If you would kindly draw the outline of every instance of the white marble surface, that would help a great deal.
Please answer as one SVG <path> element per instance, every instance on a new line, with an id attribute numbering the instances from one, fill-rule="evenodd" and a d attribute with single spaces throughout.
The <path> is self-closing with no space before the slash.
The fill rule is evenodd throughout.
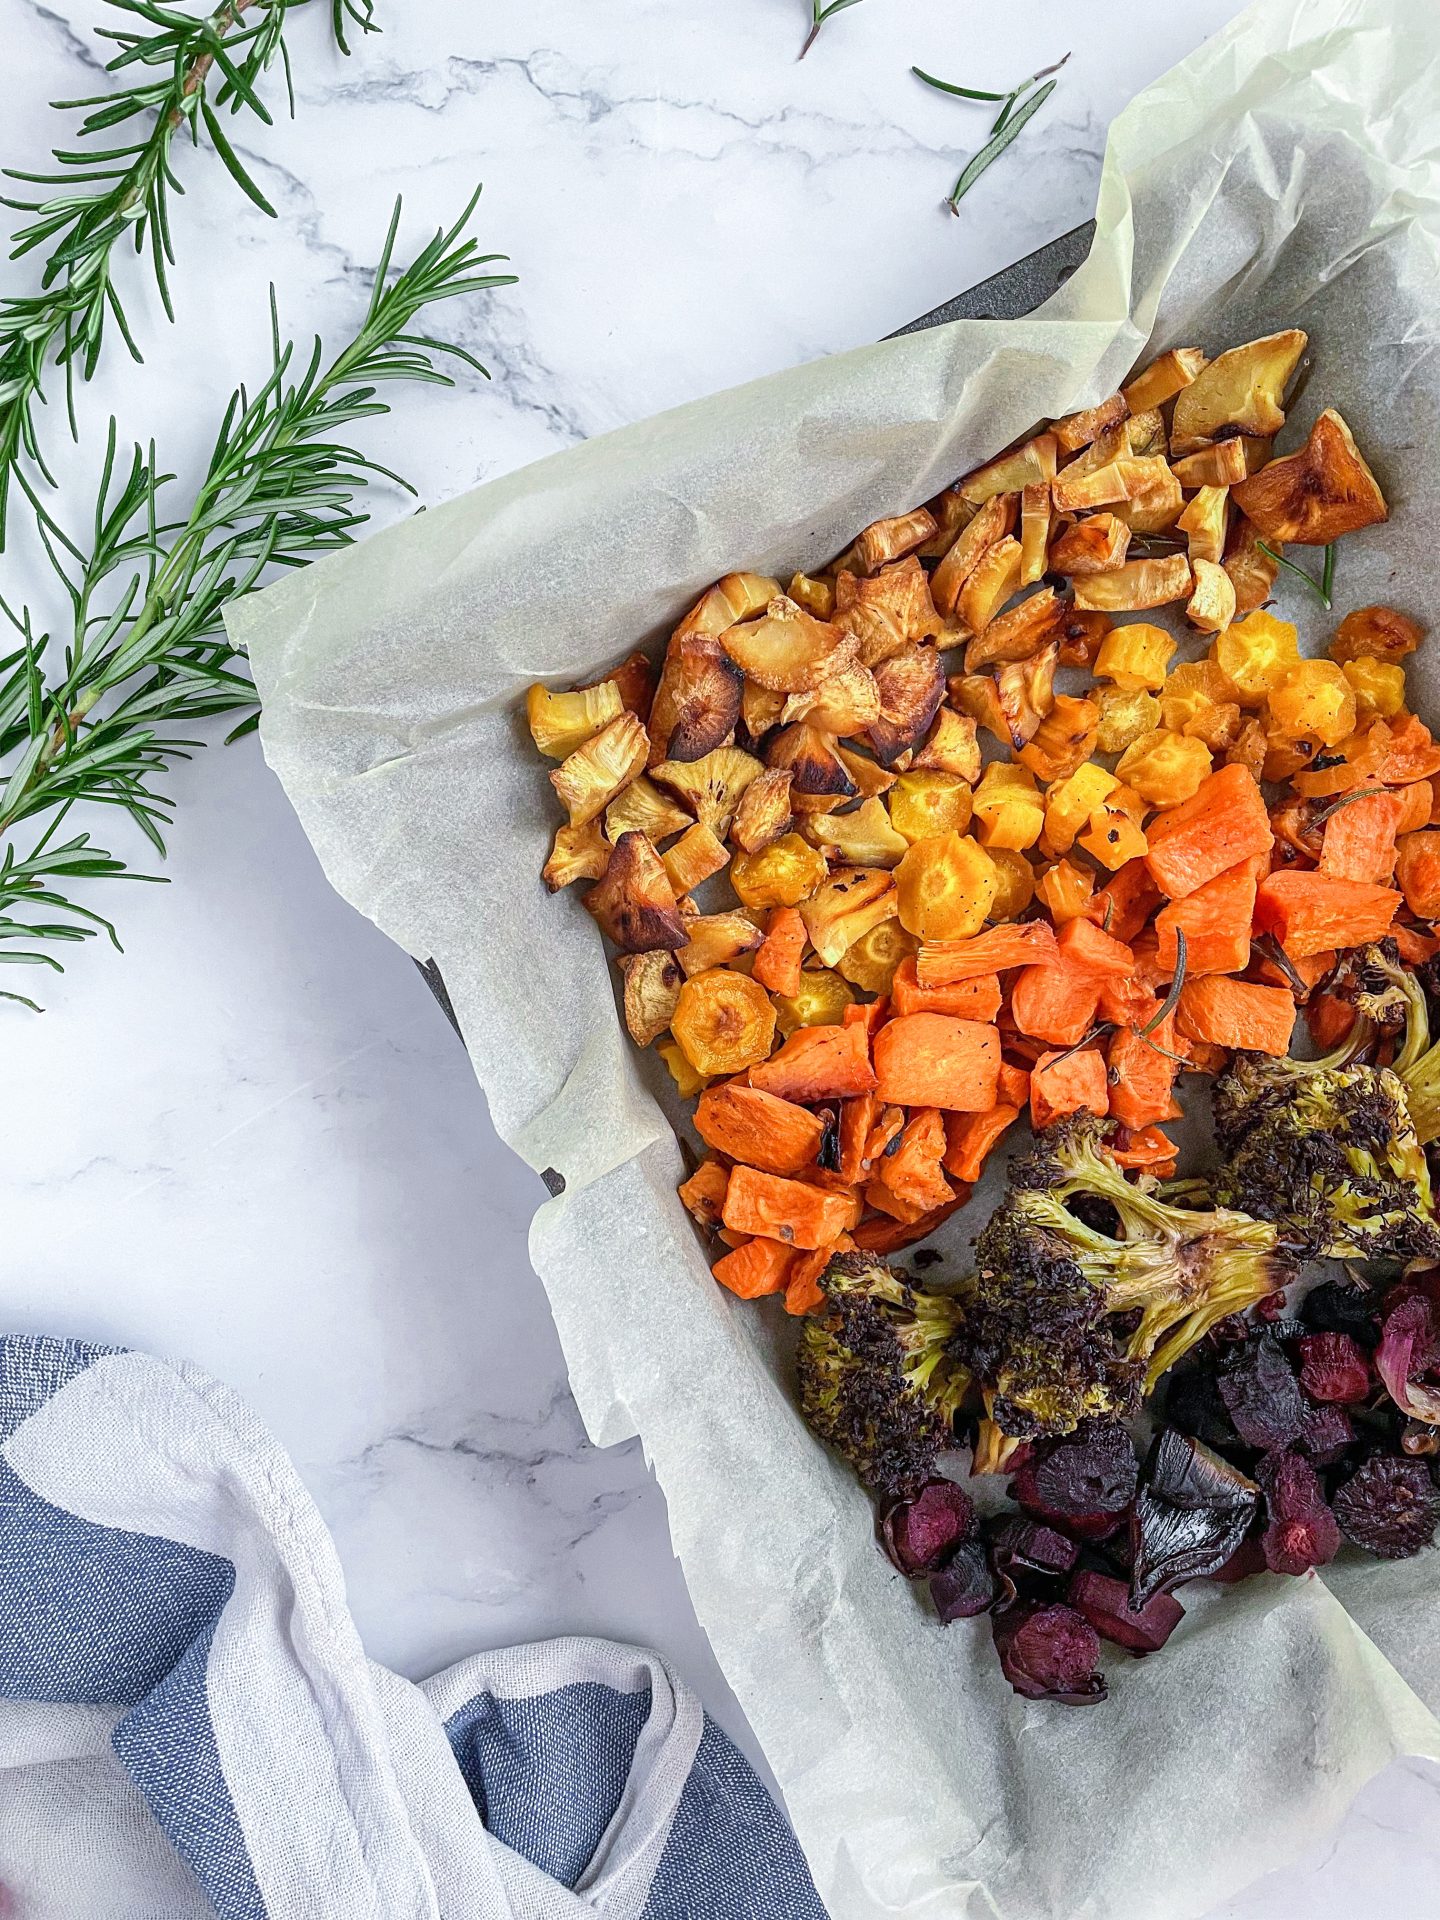
<path id="1" fill-rule="evenodd" d="M 585 1443 L 525 1238 L 539 1183 L 496 1142 L 459 1046 L 407 959 L 332 896 L 252 741 L 179 768 L 169 886 L 110 890 L 127 952 L 87 949 L 43 989 L 44 1017 L 0 1007 L 5 1219 L 0 1318 L 6 1326 L 136 1344 L 193 1358 L 245 1393 L 289 1447 L 335 1533 L 359 1626 L 373 1655 L 417 1676 L 477 1647 L 570 1630 L 649 1642 L 677 1661 L 732 1733 L 749 1738 L 689 1607 L 658 1494 L 636 1445 L 600 1452 Z M 655 408 L 888 331 L 1089 215 L 1107 121 L 1129 96 L 1238 10 L 1233 0 L 1084 0 L 1074 9 L 1018 0 L 997 13 L 874 0 L 837 16 L 800 66 L 805 0 L 631 0 L 624 8 L 553 0 L 377 0 L 386 31 L 339 61 L 317 3 L 292 22 L 299 118 L 241 139 L 280 215 L 273 223 L 241 201 L 210 156 L 184 154 L 174 331 L 141 293 L 135 304 L 147 365 L 109 361 L 81 406 L 89 453 L 63 459 L 82 503 L 98 425 L 113 408 L 125 433 L 156 433 L 169 464 L 190 473 L 230 384 L 261 365 L 266 280 L 276 280 L 290 322 L 337 337 L 356 315 L 392 196 L 405 193 L 410 235 L 450 216 L 481 177 L 485 242 L 512 255 L 522 283 L 451 318 L 496 376 L 453 395 L 410 392 L 368 443 L 434 499 Z M 1224 1908 L 1225 1920 L 1440 1914 L 1435 1775 L 1399 1766 L 1371 1786 L 1332 1843 Z M 69 127 L 45 101 L 93 90 L 95 0 L 0 0 L 5 66 L 0 163 L 32 166 Z M 939 209 L 964 153 L 983 138 L 984 111 L 932 95 L 907 75 L 911 61 L 973 85 L 1015 80 L 1072 45 L 1076 53 L 1049 105 L 953 220 Z M 2 562 L 11 593 L 26 570 L 13 554 Z"/>

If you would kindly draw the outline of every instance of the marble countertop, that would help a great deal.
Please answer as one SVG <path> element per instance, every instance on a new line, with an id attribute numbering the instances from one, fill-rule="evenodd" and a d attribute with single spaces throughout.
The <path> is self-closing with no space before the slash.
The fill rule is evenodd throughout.
<path id="1" fill-rule="evenodd" d="M 165 885 L 110 889 L 126 952 L 90 945 L 41 986 L 44 1017 L 2 1008 L 7 1240 L 0 1297 L 5 1327 L 126 1343 L 193 1359 L 242 1391 L 288 1447 L 335 1534 L 360 1632 L 373 1656 L 417 1677 L 476 1649 L 565 1631 L 653 1644 L 679 1666 L 729 1731 L 755 1750 L 690 1607 L 657 1490 L 637 1443 L 600 1452 L 584 1439 L 543 1293 L 526 1260 L 526 1228 L 544 1190 L 496 1139 L 460 1046 L 409 960 L 332 895 L 253 739 L 182 762 L 168 786 L 178 805 Z M 961 9 L 876 0 L 836 15 L 801 66 L 805 0 L 633 0 L 623 9 L 534 0 L 528 6 L 377 0 L 384 31 L 341 60 L 327 41 L 328 7 L 306 7 L 290 27 L 298 116 L 239 133 L 278 219 L 243 203 L 210 154 L 183 155 L 173 330 L 143 292 L 133 306 L 147 364 L 110 359 L 81 401 L 82 452 L 58 451 L 82 502 L 108 412 L 126 435 L 157 435 L 167 465 L 191 474 L 230 386 L 262 365 L 270 279 L 290 324 L 337 338 L 356 318 L 394 194 L 403 193 L 410 239 L 453 216 L 479 178 L 483 243 L 511 254 L 521 282 L 449 317 L 495 377 L 451 395 L 407 390 L 367 443 L 433 500 L 657 408 L 890 331 L 1090 215 L 1108 121 L 1130 96 L 1239 10 L 1235 0 L 1116 0 L 1069 11 L 1019 0 L 978 37 Z M 1434 1912 L 1439 1861 L 1434 1773 L 1393 1767 L 1310 1859 L 1223 1908 L 1227 1920 Z M 74 123 L 45 102 L 95 91 L 97 0 L 0 0 L 7 69 L 0 164 L 34 167 Z M 984 139 L 984 110 L 930 93 L 907 74 L 912 62 L 974 86 L 1010 83 L 1071 47 L 1075 53 L 1047 107 L 951 219 L 940 207 L 964 156 Z"/>

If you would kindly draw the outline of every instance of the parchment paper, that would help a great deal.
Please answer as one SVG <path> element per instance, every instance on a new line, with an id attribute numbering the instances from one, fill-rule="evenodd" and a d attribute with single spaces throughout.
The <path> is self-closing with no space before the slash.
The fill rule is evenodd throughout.
<path id="1" fill-rule="evenodd" d="M 1187 1589 L 1185 1625 L 1157 1660 L 1110 1656 L 1111 1702 L 1083 1712 L 1019 1701 L 1001 1677 L 982 1624 L 943 1629 L 873 1548 L 866 1498 L 795 1417 L 775 1316 L 724 1296 L 673 1193 L 681 1162 L 669 1124 L 616 1017 L 612 969 L 577 897 L 548 898 L 537 878 L 557 816 L 517 708 L 530 681 L 588 678 L 667 629 L 705 584 L 736 565 L 782 573 L 827 558 L 872 518 L 913 505 L 1032 426 L 1110 393 L 1150 344 L 1220 347 L 1293 323 L 1309 329 L 1316 368 L 1286 444 L 1328 403 L 1343 410 L 1394 507 L 1390 524 L 1344 543 L 1340 609 L 1382 597 L 1428 612 L 1440 502 L 1437 253 L 1440 248 L 1440 10 L 1433 0 L 1286 0 L 1251 11 L 1132 104 L 1111 130 L 1091 259 L 1045 309 L 1021 323 L 964 322 L 824 361 L 670 413 L 517 472 L 237 606 L 231 622 L 264 694 L 263 742 L 335 886 L 412 953 L 439 961 L 498 1130 L 533 1166 L 561 1171 L 567 1190 L 536 1217 L 531 1255 L 551 1297 L 586 1426 L 599 1443 L 639 1432 L 658 1471 L 695 1606 L 771 1762 L 835 1920 L 1000 1916 L 1005 1920 L 1154 1920 L 1197 1915 L 1318 1836 L 1370 1775 L 1396 1753 L 1439 1755 L 1440 1646 L 1431 1596 L 1439 1560 L 1333 1569 L 1367 1636 L 1318 1578 Z M 1318 646 L 1328 631 L 1300 590 L 1286 604 Z M 1440 714 L 1434 667 L 1421 660 L 1420 709 Z"/>

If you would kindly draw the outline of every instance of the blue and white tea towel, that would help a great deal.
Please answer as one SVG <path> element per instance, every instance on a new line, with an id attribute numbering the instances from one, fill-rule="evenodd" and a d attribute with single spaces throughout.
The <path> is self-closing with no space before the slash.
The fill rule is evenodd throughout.
<path id="1" fill-rule="evenodd" d="M 50 1340 L 0 1340 L 0 1916 L 13 1920 L 521 1920 L 825 1920 L 795 1840 L 746 1762 L 657 1655 L 573 1638 L 476 1657 L 417 1687 L 366 1660 L 349 1615 L 333 1544 L 286 1456 L 234 1394 L 197 1370 L 135 1353 Z"/>

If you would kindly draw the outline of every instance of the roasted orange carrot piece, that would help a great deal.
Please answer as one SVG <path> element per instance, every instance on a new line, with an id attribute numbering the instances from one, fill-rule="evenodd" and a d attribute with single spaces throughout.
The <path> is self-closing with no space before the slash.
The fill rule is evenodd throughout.
<path id="1" fill-rule="evenodd" d="M 1397 836 L 1418 830 L 1432 823 L 1435 805 L 1435 783 L 1429 779 L 1408 784 L 1395 790 L 1403 802 L 1403 810 L 1396 828 Z"/>
<path id="2" fill-rule="evenodd" d="M 993 1025 L 927 1012 L 901 1016 L 891 1021 L 877 1034 L 874 1044 L 874 1068 L 881 1098 L 905 1106 L 929 1106 L 958 1111 L 984 1110 L 995 1103 L 1000 1057 L 999 1033 Z"/>
<path id="3" fill-rule="evenodd" d="M 854 1207 L 849 1196 L 828 1192 L 804 1182 L 780 1177 L 739 1165 L 732 1172 L 726 1195 L 723 1217 L 727 1228 L 779 1241 L 790 1248 L 812 1249 L 828 1244 L 853 1225 Z"/>
<path id="4" fill-rule="evenodd" d="M 1315 993 L 1309 998 L 1305 1006 L 1307 1024 L 1312 1039 L 1319 1053 L 1327 1053 L 1339 1046 L 1352 1030 L 1356 1016 L 1354 1007 L 1340 996 L 1329 993 Z"/>
<path id="5" fill-rule="evenodd" d="M 1411 912 L 1421 919 L 1434 920 L 1440 913 L 1440 831 L 1428 829 L 1406 835 L 1398 844 L 1395 875 Z"/>
<path id="6" fill-rule="evenodd" d="M 1251 856 L 1269 852 L 1273 837 L 1262 792 L 1252 774 L 1242 765 L 1230 764 L 1208 775 L 1190 798 L 1154 816 L 1145 826 L 1148 843 L 1147 866 L 1157 886 L 1171 899 L 1182 898 Z"/>
<path id="7" fill-rule="evenodd" d="M 801 983 L 801 962 L 807 937 L 804 921 L 795 907 L 778 907 L 772 910 L 767 924 L 766 937 L 754 955 L 752 974 L 767 990 L 788 997 L 798 996 Z"/>
<path id="8" fill-rule="evenodd" d="M 1085 909 L 1085 916 L 1117 940 L 1129 943 L 1135 939 L 1162 897 L 1142 856 L 1121 866 L 1093 897 Z"/>
<path id="9" fill-rule="evenodd" d="M 953 1195 L 953 1190 L 944 1176 L 941 1163 L 946 1149 L 945 1117 L 938 1109 L 930 1108 L 918 1110 L 905 1125 L 895 1151 L 879 1160 L 875 1177 L 896 1198 L 912 1209 L 914 1217 L 944 1205 Z"/>
<path id="10" fill-rule="evenodd" d="M 997 1090 L 1000 1103 L 1013 1106 L 1019 1111 L 1024 1109 L 1028 1101 L 1029 1091 L 1029 1068 L 1002 1059 L 997 1080 Z"/>
<path id="11" fill-rule="evenodd" d="M 1178 933 L 1186 938 L 1186 975 L 1240 972 L 1248 965 L 1258 877 L 1256 860 L 1240 863 L 1163 908 L 1155 920 L 1158 963 L 1172 976 L 1178 964 Z"/>
<path id="12" fill-rule="evenodd" d="M 904 1128 L 906 1117 L 903 1107 L 892 1105 L 882 1105 L 866 1139 L 864 1154 L 864 1164 L 867 1174 L 872 1174 L 881 1157 L 892 1148 Z"/>
<path id="13" fill-rule="evenodd" d="M 968 1200 L 971 1190 L 964 1186 L 946 1204 L 912 1222 L 903 1222 L 883 1216 L 864 1220 L 853 1230 L 854 1245 L 858 1249 L 884 1257 L 925 1239 Z"/>
<path id="14" fill-rule="evenodd" d="M 1289 869 L 1267 875 L 1257 890 L 1255 925 L 1261 931 L 1274 932 L 1292 958 L 1299 958 L 1334 948 L 1358 946 L 1386 935 L 1402 896 L 1391 889 L 1317 873 Z"/>
<path id="15" fill-rule="evenodd" d="M 959 981 L 1023 966 L 1045 964 L 1057 960 L 1059 952 L 1052 926 L 1043 920 L 997 926 L 965 939 L 924 944 L 916 957 L 917 984 L 926 989 L 951 985 Z"/>
<path id="16" fill-rule="evenodd" d="M 791 1248 L 771 1239 L 752 1238 L 719 1259 L 712 1265 L 712 1273 L 719 1282 L 741 1298 L 750 1299 L 783 1291 L 786 1285 L 789 1270 L 795 1256 Z"/>
<path id="17" fill-rule="evenodd" d="M 1440 773 L 1440 748 L 1436 747 L 1429 728 L 1413 714 L 1406 714 L 1388 723 L 1389 739 L 1388 747 L 1375 773 L 1381 784 L 1404 785 Z"/>
<path id="18" fill-rule="evenodd" d="M 801 1027 L 790 1035 L 779 1050 L 768 1059 L 749 1069 L 752 1085 L 777 1096 L 803 1104 L 872 1091 L 877 1082 L 869 1060 L 867 1040 L 863 1025 Z"/>
<path id="19" fill-rule="evenodd" d="M 1158 1008 L 1159 998 L 1153 987 L 1144 979 L 1133 978 L 1128 980 L 1109 979 L 1101 981 L 1097 1009 L 1097 1019 L 1115 1026 L 1143 1025 Z"/>
<path id="20" fill-rule="evenodd" d="M 1061 960 L 1052 965 L 1027 967 L 1018 974 L 1011 991 L 1010 1016 L 1018 1031 L 1057 1047 L 1078 1043 L 1094 1022 L 1101 981 L 1093 974 Z"/>
<path id="21" fill-rule="evenodd" d="M 1135 1026 L 1120 1027 L 1111 1037 L 1107 1049 L 1109 1113 L 1128 1128 L 1138 1131 L 1175 1116 L 1174 1082 L 1180 1063 L 1174 1056 L 1183 1051 L 1175 1039 L 1173 1014 L 1148 1036 Z"/>
<path id="22" fill-rule="evenodd" d="M 842 1024 L 846 1026 L 858 1025 L 863 1028 L 868 1042 L 889 1016 L 890 1002 L 887 996 L 883 995 L 876 1000 L 865 1003 L 852 1003 L 846 1006 L 842 1015 Z"/>
<path id="23" fill-rule="evenodd" d="M 1390 936 L 1395 940 L 1399 956 L 1407 965 L 1417 966 L 1434 957 L 1440 950 L 1440 941 L 1434 934 L 1406 924 L 1398 922 L 1392 926 Z"/>
<path id="24" fill-rule="evenodd" d="M 946 1117 L 947 1147 L 943 1162 L 946 1172 L 971 1186 L 979 1179 L 988 1156 L 1009 1128 L 1020 1117 L 1021 1107 L 1003 1101 L 985 1112 L 965 1114 L 953 1113 Z M 1028 1075 L 1025 1091 L 1028 1099 Z"/>
<path id="25" fill-rule="evenodd" d="M 901 962 L 891 983 L 891 1006 L 896 1015 L 927 1011 L 986 1021 L 993 1020 L 1000 1009 L 1002 998 L 998 977 L 994 974 L 977 975 L 939 988 L 924 988 L 918 984 L 916 960 L 912 954 Z"/>
<path id="26" fill-rule="evenodd" d="M 1057 938 L 1060 951 L 1070 966 L 1100 978 L 1128 978 L 1134 971 L 1134 953 L 1130 946 L 1100 928 L 1087 918 L 1076 918 L 1065 924 Z"/>
<path id="27" fill-rule="evenodd" d="M 1286 990 L 1219 976 L 1209 976 L 1186 983 L 1181 992 L 1177 1017 L 1178 1028 L 1185 1037 L 1234 1049 L 1242 1049 L 1280 1056 L 1288 1054 L 1296 1013 L 1293 997 Z"/>
<path id="28" fill-rule="evenodd" d="M 818 1281 L 837 1253 L 854 1249 L 854 1241 L 847 1232 L 825 1248 L 793 1254 L 785 1289 L 785 1311 L 791 1315 L 802 1316 L 817 1311 L 826 1304 L 826 1296 Z"/>
<path id="29" fill-rule="evenodd" d="M 1403 795 L 1411 789 L 1389 789 L 1379 792 L 1359 793 L 1333 812 L 1324 825 L 1319 870 L 1339 878 L 1374 884 L 1388 884 L 1395 868 L 1397 835 L 1408 804 Z"/>
<path id="30" fill-rule="evenodd" d="M 721 1225 L 724 1201 L 730 1177 L 730 1167 L 718 1159 L 707 1156 L 688 1179 L 678 1187 L 679 1197 L 696 1222 L 703 1227 L 712 1230 Z"/>
<path id="31" fill-rule="evenodd" d="M 859 1184 L 868 1172 L 865 1158 L 866 1142 L 879 1110 L 880 1103 L 874 1093 L 864 1093 L 841 1101 L 839 1136 L 839 1174 L 846 1185 L 853 1187 Z"/>
<path id="32" fill-rule="evenodd" d="M 824 1122 L 805 1108 L 754 1087 L 723 1083 L 706 1088 L 701 1094 L 694 1115 L 694 1128 L 707 1145 L 739 1162 L 776 1174 L 795 1174 L 814 1163 L 824 1135 Z"/>

